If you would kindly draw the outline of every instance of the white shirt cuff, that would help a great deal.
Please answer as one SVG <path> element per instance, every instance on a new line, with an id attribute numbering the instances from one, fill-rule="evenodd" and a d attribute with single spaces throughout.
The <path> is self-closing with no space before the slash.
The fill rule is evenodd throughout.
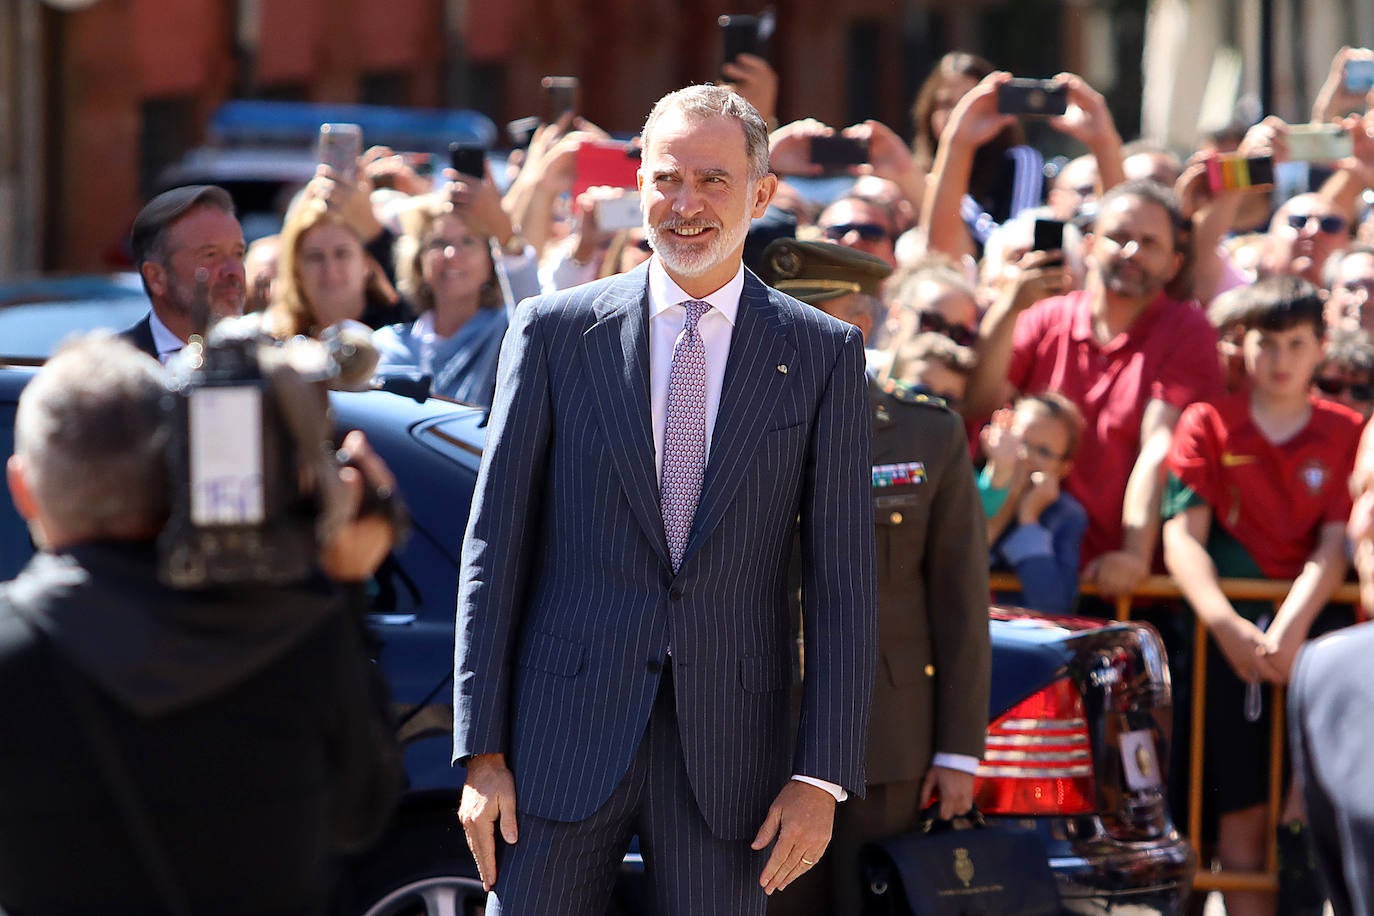
<path id="1" fill-rule="evenodd" d="M 979 758 L 966 755 L 937 752 L 932 759 L 932 765 L 953 769 L 976 775 L 980 762 Z"/>
<path id="2" fill-rule="evenodd" d="M 839 785 L 815 778 L 801 775 L 794 775 L 790 778 L 794 780 L 809 784 L 825 790 L 835 798 L 837 802 L 842 802 L 846 800 L 848 796 L 846 790 Z"/>

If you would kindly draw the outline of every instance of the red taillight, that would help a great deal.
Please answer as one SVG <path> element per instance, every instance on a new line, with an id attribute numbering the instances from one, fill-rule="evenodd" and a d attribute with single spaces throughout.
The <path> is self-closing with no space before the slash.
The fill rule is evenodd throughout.
<path id="1" fill-rule="evenodd" d="M 975 803 L 986 814 L 1034 816 L 1087 814 L 1097 810 L 1090 741 L 1081 695 L 1070 679 L 1059 680 L 1014 706 L 988 727 L 987 748 L 975 786 Z"/>

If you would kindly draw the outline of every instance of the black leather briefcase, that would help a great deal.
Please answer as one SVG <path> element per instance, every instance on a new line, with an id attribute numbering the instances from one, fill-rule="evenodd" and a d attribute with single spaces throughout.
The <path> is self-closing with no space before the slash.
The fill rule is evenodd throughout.
<path id="1" fill-rule="evenodd" d="M 923 813 L 921 825 L 915 830 L 866 845 L 861 853 L 861 867 L 864 883 L 865 916 L 1056 916 L 1062 912 L 1057 886 L 1040 836 L 1033 830 L 987 825 L 976 808 L 968 814 L 969 829 L 957 829 L 949 822 L 936 819 L 934 805 Z"/>

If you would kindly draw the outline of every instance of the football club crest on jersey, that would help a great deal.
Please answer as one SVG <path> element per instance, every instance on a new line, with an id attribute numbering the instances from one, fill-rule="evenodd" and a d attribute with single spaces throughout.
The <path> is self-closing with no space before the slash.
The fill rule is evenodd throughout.
<path id="1" fill-rule="evenodd" d="M 1310 492 L 1314 494 L 1319 493 L 1323 488 L 1329 476 L 1329 471 L 1323 463 L 1314 459 L 1303 465 L 1299 472 L 1301 479 Z"/>

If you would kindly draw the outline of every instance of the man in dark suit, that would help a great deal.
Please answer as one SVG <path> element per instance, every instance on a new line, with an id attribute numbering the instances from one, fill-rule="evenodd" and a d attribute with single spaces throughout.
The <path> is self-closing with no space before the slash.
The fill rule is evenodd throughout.
<path id="1" fill-rule="evenodd" d="M 879 582 L 879 652 L 866 757 L 868 786 L 864 799 L 853 799 L 838 809 L 831 851 L 821 867 L 800 878 L 792 891 L 769 901 L 769 916 L 857 914 L 862 908 L 858 853 L 866 842 L 914 829 L 923 808 L 938 789 L 941 816 L 947 819 L 966 812 L 972 804 L 974 776 L 984 750 L 990 687 L 991 652 L 987 608 L 989 590 L 985 523 L 961 418 L 938 398 L 892 383 L 869 382 L 869 412 L 873 430 L 872 481 Z M 777 288 L 858 327 L 867 337 L 881 315 L 880 285 L 891 269 L 876 256 L 832 244 L 780 239 L 763 252 L 763 275 Z"/>
<path id="2" fill-rule="evenodd" d="M 1367 673 L 1368 660 L 1374 653 L 1374 622 L 1340 630 L 1304 645 L 1296 658 L 1288 691 L 1288 724 L 1295 769 L 1307 810 L 1311 838 L 1321 879 L 1336 916 L 1374 913 L 1374 797 L 1369 790 L 1369 764 L 1374 751 L 1374 682 Z M 1347 530 L 1359 576 L 1362 606 L 1374 608 L 1374 427 L 1365 428 L 1350 485 L 1356 498 Z"/>
<path id="3" fill-rule="evenodd" d="M 603 914 L 627 842 L 638 833 L 656 906 L 661 914 L 763 914 L 766 897 L 818 862 L 828 845 L 837 800 L 863 791 L 863 755 L 875 653 L 875 584 L 862 340 L 858 331 L 765 286 L 740 263 L 749 222 L 764 213 L 777 182 L 768 171 L 767 127 L 751 105 L 724 87 L 694 86 L 662 98 L 646 121 L 640 180 L 646 231 L 656 255 L 634 272 L 524 303 L 507 334 L 483 465 L 464 546 L 455 661 L 455 758 L 468 767 L 460 816 L 490 895 L 489 914 Z M 787 727 L 792 641 L 786 573 L 798 523 L 805 567 L 807 671 L 800 727 Z"/>
<path id="4" fill-rule="evenodd" d="M 132 246 L 135 263 L 152 306 L 148 316 L 121 334 L 129 343 L 164 362 L 184 345 L 192 333 L 192 311 L 197 273 L 205 271 L 211 309 L 217 317 L 242 315 L 247 297 L 244 267 L 245 243 L 230 194 L 214 185 L 195 185 L 172 189 L 152 198 L 136 217 L 132 228 Z"/>

